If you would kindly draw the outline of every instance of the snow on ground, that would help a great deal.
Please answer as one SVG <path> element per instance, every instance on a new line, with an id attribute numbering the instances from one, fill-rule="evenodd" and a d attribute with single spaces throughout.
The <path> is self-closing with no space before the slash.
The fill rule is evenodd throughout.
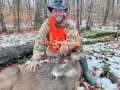
<path id="1" fill-rule="evenodd" d="M 118 27 L 114 26 L 116 27 L 111 26 L 107 27 L 109 26 L 102 26 L 98 27 L 92 27 L 91 29 L 95 31 L 110 32 L 112 31 L 113 32 L 117 32 L 118 31 Z"/>
<path id="2" fill-rule="evenodd" d="M 92 51 L 96 52 L 95 51 L 97 52 L 93 54 L 95 55 L 87 55 L 89 67 L 89 69 L 93 70 L 93 69 L 95 66 L 98 70 L 96 72 L 97 83 L 101 83 L 103 88 L 105 88 L 105 90 L 116 90 L 114 89 L 118 87 L 117 86 L 116 84 L 112 84 L 110 80 L 106 78 L 100 78 L 100 74 L 102 73 L 104 65 L 105 64 L 101 62 L 105 59 L 104 58 L 106 58 L 108 59 L 108 62 L 106 63 L 110 64 L 110 72 L 111 72 L 118 78 L 120 78 L 120 42 L 111 42 L 109 43 L 100 43 L 89 45 L 84 45 L 84 49 L 88 52 L 94 52 Z M 103 55 L 99 52 L 103 51 L 101 50 L 106 51 L 107 55 Z M 96 57 L 104 57 L 102 58 L 104 59 L 96 59 Z M 115 53 L 115 55 L 111 55 L 111 53 Z M 108 54 L 107 52 L 108 50 Z M 89 58 L 90 56 L 90 60 Z"/>
<path id="3" fill-rule="evenodd" d="M 100 32 L 111 32 L 112 31 L 112 32 L 117 32 L 118 31 L 118 27 L 116 26 L 117 24 L 116 25 L 111 25 L 111 26 L 108 25 L 108 26 L 102 26 L 102 21 L 98 21 L 97 22 L 93 24 L 93 26 L 91 28 L 94 31 L 100 31 Z M 80 25 L 80 27 L 86 27 L 87 20 L 82 20 L 82 25 Z M 97 24 L 98 23 L 98 24 Z M 120 30 L 119 31 L 120 31 Z"/>
<path id="4" fill-rule="evenodd" d="M 101 57 L 106 58 L 104 57 L 108 58 L 108 62 L 106 62 L 110 64 L 110 72 L 114 73 L 115 76 L 119 78 L 120 78 L 120 42 L 113 42 L 107 43 L 107 42 L 105 43 L 100 43 L 89 45 L 84 45 L 85 50 L 89 53 L 95 51 L 93 55 L 89 55 L 89 54 L 87 55 L 89 67 L 89 69 L 93 70 L 93 67 L 99 68 L 98 69 L 96 72 L 96 77 L 98 85 L 100 83 L 101 83 L 103 88 L 106 90 L 116 90 L 114 89 L 118 87 L 117 86 L 116 84 L 112 84 L 110 80 L 104 77 L 105 78 L 100 78 L 100 74 L 102 73 L 103 69 L 104 63 L 102 63 L 103 59 L 102 60 L 98 58 L 97 60 L 96 57 Z M 13 33 L 15 34 L 7 35 L 1 34 L 0 37 L 0 47 L 6 47 L 15 45 L 19 45 L 26 44 L 32 42 L 34 42 L 36 34 L 37 33 L 31 33 L 21 34 L 17 34 Z M 103 55 L 99 52 L 104 51 L 108 52 L 107 55 Z M 84 90 L 84 88 L 82 87 L 78 87 L 78 90 Z M 111 55 L 110 53 L 114 53 L 116 55 Z M 85 40 L 84 38 L 83 40 Z"/>
<path id="5" fill-rule="evenodd" d="M 9 35 L 1 34 L 0 37 L 0 47 L 6 47 L 16 45 L 21 45 L 33 42 L 35 41 L 35 37 L 37 33 L 33 33 L 29 32 L 31 33 L 21 34 L 16 34 L 16 33 Z"/>

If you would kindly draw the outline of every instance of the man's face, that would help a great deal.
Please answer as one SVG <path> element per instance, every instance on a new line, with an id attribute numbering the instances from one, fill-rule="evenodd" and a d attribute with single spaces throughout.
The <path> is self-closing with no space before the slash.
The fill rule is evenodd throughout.
<path id="1" fill-rule="evenodd" d="M 63 10 L 53 9 L 52 12 L 52 14 L 57 22 L 60 23 L 65 12 L 65 10 Z"/>

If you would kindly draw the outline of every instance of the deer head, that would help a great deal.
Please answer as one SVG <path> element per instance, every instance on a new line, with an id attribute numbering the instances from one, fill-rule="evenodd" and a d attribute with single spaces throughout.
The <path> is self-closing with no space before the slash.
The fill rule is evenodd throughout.
<path id="1" fill-rule="evenodd" d="M 74 52 L 70 54 L 69 57 L 64 56 L 60 57 L 62 56 L 58 57 L 58 61 L 56 62 L 54 68 L 53 66 L 52 74 L 55 80 L 55 78 L 56 78 L 64 75 L 68 77 L 71 77 L 77 74 L 78 73 L 76 68 L 80 67 L 79 66 L 78 63 L 79 65 L 78 60 L 81 60 L 81 58 L 85 58 L 84 55 L 78 52 Z"/>

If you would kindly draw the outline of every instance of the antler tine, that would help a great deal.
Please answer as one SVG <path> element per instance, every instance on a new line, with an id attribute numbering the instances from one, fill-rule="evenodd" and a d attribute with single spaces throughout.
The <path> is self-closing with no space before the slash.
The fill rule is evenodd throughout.
<path id="1" fill-rule="evenodd" d="M 50 42 L 52 42 L 52 34 L 50 34 Z"/>
<path id="2" fill-rule="evenodd" d="M 74 37 L 76 36 L 72 34 L 74 33 L 70 32 L 71 33 L 73 38 L 73 42 L 68 42 L 64 45 L 73 46 L 79 46 L 81 42 L 81 38 L 78 32 L 77 30 L 78 40 Z"/>
<path id="3" fill-rule="evenodd" d="M 45 42 L 37 42 L 41 45 L 53 45 L 57 46 L 57 44 L 52 42 L 52 34 L 50 34 L 50 41 L 47 40 L 47 38 L 45 38 Z M 46 36 L 46 35 L 45 34 L 45 36 Z M 47 41 L 47 42 L 46 43 L 46 41 Z"/>
<path id="4" fill-rule="evenodd" d="M 37 42 L 41 45 L 49 45 L 51 43 L 49 42 L 48 41 L 48 40 L 46 36 L 46 33 L 45 35 L 45 39 L 44 37 L 45 42 Z M 50 42 L 51 40 L 51 34 L 50 36 Z"/>
<path id="5" fill-rule="evenodd" d="M 81 39 L 79 32 L 77 31 L 78 40 L 75 38 L 75 34 L 74 36 L 72 32 L 70 32 L 72 35 L 73 39 L 73 41 L 79 42 L 78 41 L 79 41 L 80 43 Z"/>
<path id="6" fill-rule="evenodd" d="M 82 37 L 81 39 L 80 35 L 78 31 L 78 39 L 81 43 Z"/>
<path id="7" fill-rule="evenodd" d="M 74 41 L 76 41 L 75 37 L 72 32 L 70 32 L 72 36 Z"/>

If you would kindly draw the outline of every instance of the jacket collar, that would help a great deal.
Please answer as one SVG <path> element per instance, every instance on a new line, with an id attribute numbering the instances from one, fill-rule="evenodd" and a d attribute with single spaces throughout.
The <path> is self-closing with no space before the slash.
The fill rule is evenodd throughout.
<path id="1" fill-rule="evenodd" d="M 57 23 L 55 19 L 54 21 L 57 28 L 58 28 L 62 26 L 65 26 L 66 24 L 66 18 L 67 17 L 63 16 L 61 23 Z"/>

